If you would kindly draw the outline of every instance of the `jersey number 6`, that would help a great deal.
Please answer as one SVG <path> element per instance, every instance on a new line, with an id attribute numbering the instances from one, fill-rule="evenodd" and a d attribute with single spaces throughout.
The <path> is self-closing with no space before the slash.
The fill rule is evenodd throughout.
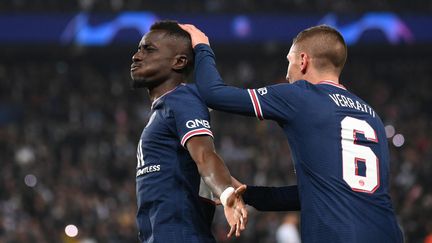
<path id="1" fill-rule="evenodd" d="M 352 190 L 360 192 L 374 193 L 379 186 L 379 160 L 371 148 L 356 143 L 357 139 L 357 134 L 361 133 L 368 141 L 377 143 L 378 141 L 375 131 L 366 121 L 347 116 L 341 122 L 342 164 L 343 168 L 342 172 L 344 181 L 350 186 Z M 358 162 L 362 162 L 365 164 L 366 170 L 365 176 L 359 175 L 358 170 Z"/>

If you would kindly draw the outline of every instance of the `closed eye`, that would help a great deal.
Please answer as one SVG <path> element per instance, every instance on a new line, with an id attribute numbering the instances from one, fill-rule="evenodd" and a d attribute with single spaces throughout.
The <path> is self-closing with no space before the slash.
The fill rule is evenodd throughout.
<path id="1" fill-rule="evenodd" d="M 143 48 L 147 51 L 153 51 L 157 49 L 150 45 L 144 45 Z"/>
<path id="2" fill-rule="evenodd" d="M 157 50 L 157 49 L 150 45 L 146 44 L 142 45 L 138 47 L 138 51 L 144 51 L 142 50 L 149 52 L 151 52 Z"/>

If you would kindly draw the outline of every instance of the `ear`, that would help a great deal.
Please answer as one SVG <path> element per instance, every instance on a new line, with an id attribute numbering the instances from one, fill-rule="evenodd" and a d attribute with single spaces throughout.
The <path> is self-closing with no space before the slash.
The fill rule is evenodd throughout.
<path id="1" fill-rule="evenodd" d="M 177 71 L 180 71 L 186 67 L 188 63 L 188 59 L 186 55 L 182 54 L 175 55 L 173 63 L 172 68 Z"/>
<path id="2" fill-rule="evenodd" d="M 305 74 L 307 70 L 310 60 L 308 54 L 303 52 L 301 53 L 300 54 L 301 61 L 300 64 L 300 70 L 302 74 Z"/>

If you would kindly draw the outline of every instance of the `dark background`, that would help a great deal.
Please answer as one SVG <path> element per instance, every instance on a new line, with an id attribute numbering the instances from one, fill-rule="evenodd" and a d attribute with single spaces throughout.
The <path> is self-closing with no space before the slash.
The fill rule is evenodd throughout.
<path id="1" fill-rule="evenodd" d="M 129 67 L 139 39 L 135 43 L 97 47 L 50 44 L 0 44 L 0 242 L 64 242 L 68 243 L 119 242 L 137 242 L 135 186 L 136 145 L 146 121 L 150 103 L 145 90 L 133 91 L 129 88 Z M 392 45 L 384 42 L 380 44 L 360 44 L 349 47 L 349 57 L 340 82 L 368 102 L 380 116 L 385 124 L 395 128 L 395 134 L 388 129 L 391 158 L 391 194 L 396 212 L 408 242 L 425 242 L 426 237 L 432 234 L 432 138 L 431 134 L 432 98 L 432 49 L 430 43 Z M 222 13 L 312 14 L 331 12 L 359 14 L 373 10 L 426 15 L 432 10 L 432 1 L 338 1 L 334 0 L 318 1 L 285 1 L 281 0 L 263 1 L 191 1 L 150 1 L 33 1 L 17 0 L 0 2 L 0 14 L 48 14 L 81 11 L 115 13 L 124 10 L 139 10 L 215 15 Z M 278 124 L 212 111 L 212 124 L 217 150 L 225 160 L 233 175 L 245 183 L 261 185 L 281 185 L 296 184 L 296 179 L 288 145 Z M 217 55 L 218 67 L 227 83 L 242 87 L 259 87 L 284 81 L 287 66 L 286 55 L 291 43 L 273 42 L 250 43 L 211 43 Z M 249 227 L 239 239 L 226 241 L 227 226 L 220 209 L 215 217 L 214 232 L 220 242 L 275 242 L 275 233 L 285 213 L 261 213 L 251 209 Z M 65 235 L 65 227 L 71 223 L 79 228 L 79 235 L 72 238 Z M 394 134 L 404 135 L 404 144 L 400 147 L 393 144 Z M 426 32 L 431 26 L 424 26 Z"/>

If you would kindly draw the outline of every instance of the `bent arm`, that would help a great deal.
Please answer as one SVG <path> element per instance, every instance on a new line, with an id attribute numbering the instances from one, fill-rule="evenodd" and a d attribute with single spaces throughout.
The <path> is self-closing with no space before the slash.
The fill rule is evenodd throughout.
<path id="1" fill-rule="evenodd" d="M 195 162 L 198 168 L 200 174 L 204 181 L 216 195 L 218 198 L 223 191 L 227 188 L 231 186 L 231 177 L 229 172 L 227 168 L 222 160 L 215 151 L 213 141 L 210 136 L 194 136 L 187 141 L 186 145 L 189 152 L 192 158 Z"/>
<path id="2" fill-rule="evenodd" d="M 226 189 L 232 185 L 230 173 L 222 160 L 215 151 L 213 141 L 210 136 L 194 136 L 187 141 L 186 145 L 191 156 L 197 165 L 200 174 L 205 183 L 208 185 L 216 196 L 220 198 L 224 207 L 224 214 L 231 228 L 227 236 L 228 238 L 235 233 L 236 237 L 240 236 L 240 232 L 244 230 L 247 222 L 247 212 L 245 208 L 245 205 L 241 197 L 235 195 L 235 192 L 228 195 Z M 224 204 L 224 194 L 226 199 Z"/>
<path id="3" fill-rule="evenodd" d="M 243 196 L 245 203 L 255 208 L 260 211 L 296 211 L 300 210 L 300 202 L 298 193 L 298 189 L 297 185 L 292 186 L 276 187 L 272 187 L 250 186 L 248 185 L 246 190 Z"/>
<path id="4" fill-rule="evenodd" d="M 255 97 L 257 101 L 256 91 L 252 89 L 241 89 L 236 87 L 228 86 L 224 83 L 216 67 L 215 56 L 210 47 L 206 44 L 199 44 L 194 47 L 195 53 L 195 81 L 201 95 L 209 107 L 215 109 L 234 113 L 238 113 L 250 116 L 255 116 L 256 112 L 252 103 Z"/>

